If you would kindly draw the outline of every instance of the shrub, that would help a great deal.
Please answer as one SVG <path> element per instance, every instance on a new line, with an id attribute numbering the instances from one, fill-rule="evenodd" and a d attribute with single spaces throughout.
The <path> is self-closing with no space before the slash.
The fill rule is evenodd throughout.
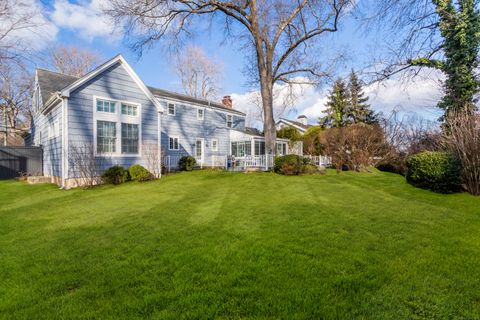
<path id="1" fill-rule="evenodd" d="M 179 169 L 182 171 L 192 171 L 196 164 L 196 160 L 194 157 L 190 156 L 185 156 L 181 157 L 178 163 Z"/>
<path id="2" fill-rule="evenodd" d="M 154 175 L 141 165 L 132 165 L 128 170 L 130 177 L 131 180 L 136 181 L 140 181 L 140 182 L 144 181 L 148 181 L 154 179 Z"/>
<path id="3" fill-rule="evenodd" d="M 315 166 L 315 171 L 319 171 L 318 170 L 315 165 L 312 164 L 310 159 L 296 155 L 287 155 L 275 158 L 274 167 L 274 171 L 277 173 L 287 175 L 298 175 L 304 172 L 304 170 L 311 170 L 311 166 Z"/>
<path id="4" fill-rule="evenodd" d="M 420 188 L 431 190 L 435 192 L 446 193 L 460 191 L 462 187 L 462 183 L 461 166 L 459 162 L 452 154 L 445 152 L 435 152 L 425 151 L 409 157 L 406 162 L 407 167 L 406 178 L 409 183 Z"/>
<path id="5" fill-rule="evenodd" d="M 480 196 L 480 115 L 467 111 L 463 112 L 453 113 L 449 115 L 447 120 L 448 126 L 448 131 L 444 135 L 444 145 L 458 158 L 462 165 L 463 180 L 467 191 L 474 195 Z"/>
<path id="6" fill-rule="evenodd" d="M 325 154 L 331 157 L 332 165 L 339 172 L 342 170 L 352 170 L 361 171 L 362 169 L 376 164 L 378 159 L 380 159 L 388 153 L 389 149 L 387 146 L 384 135 L 381 129 L 378 125 L 367 125 L 357 124 L 344 127 L 326 129 L 322 136 L 322 143 L 325 149 Z"/>
<path id="7" fill-rule="evenodd" d="M 129 172 L 122 167 L 120 166 L 112 166 L 103 173 L 102 177 L 105 183 L 114 184 L 120 184 L 125 182 L 129 180 Z"/>
<path id="8" fill-rule="evenodd" d="M 318 173 L 320 172 L 318 167 L 316 165 L 312 164 L 304 164 L 302 167 L 302 173 L 305 174 L 311 174 Z"/>
<path id="9" fill-rule="evenodd" d="M 297 129 L 287 126 L 289 127 L 285 127 L 277 131 L 277 137 L 280 138 L 288 139 L 292 141 L 297 141 L 301 140 L 302 135 L 299 133 Z"/>
<path id="10" fill-rule="evenodd" d="M 286 156 L 282 156 L 275 158 L 274 165 L 274 172 L 286 175 L 298 175 L 301 171 L 303 164 L 303 158 L 297 155 L 284 155 Z"/>
<path id="11" fill-rule="evenodd" d="M 398 154 L 390 157 L 386 159 L 381 160 L 381 162 L 376 165 L 376 168 L 381 171 L 394 173 L 399 174 L 405 176 L 406 172 L 405 161 L 406 154 Z"/>

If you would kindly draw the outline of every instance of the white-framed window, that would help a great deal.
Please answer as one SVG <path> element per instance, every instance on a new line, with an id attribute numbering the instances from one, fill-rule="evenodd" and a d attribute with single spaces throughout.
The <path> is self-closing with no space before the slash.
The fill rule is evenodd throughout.
<path id="1" fill-rule="evenodd" d="M 121 137 L 122 141 L 121 142 L 122 154 L 138 154 L 139 144 L 139 125 L 137 124 L 125 123 L 121 123 Z"/>
<path id="2" fill-rule="evenodd" d="M 211 150 L 214 151 L 218 151 L 218 140 L 216 139 L 212 139 L 211 144 Z"/>
<path id="3" fill-rule="evenodd" d="M 122 115 L 135 116 L 139 115 L 138 114 L 138 106 L 126 103 L 121 103 L 121 111 Z"/>
<path id="4" fill-rule="evenodd" d="M 106 98 L 94 97 L 94 127 L 95 151 L 95 155 L 120 156 L 140 156 L 141 134 L 141 105 L 132 102 L 124 101 L 118 101 Z"/>
<path id="5" fill-rule="evenodd" d="M 281 142 L 276 144 L 277 151 L 277 155 L 286 155 L 287 151 L 287 144 L 283 142 Z"/>
<path id="6" fill-rule="evenodd" d="M 169 137 L 169 150 L 179 150 L 179 138 L 177 137 Z"/>
<path id="7" fill-rule="evenodd" d="M 226 124 L 228 128 L 232 128 L 233 126 L 233 116 L 231 115 L 227 115 L 226 120 Z"/>
<path id="8" fill-rule="evenodd" d="M 197 120 L 204 120 L 204 114 L 205 110 L 200 108 L 198 108 L 197 111 Z"/>
<path id="9" fill-rule="evenodd" d="M 49 139 L 52 139 L 60 136 L 60 129 L 59 122 L 60 121 L 56 120 L 48 125 L 48 135 Z"/>
<path id="10" fill-rule="evenodd" d="M 116 152 L 116 143 L 117 135 L 116 124 L 115 122 L 98 120 L 97 123 L 97 153 L 107 153 L 111 154 Z"/>
<path id="11" fill-rule="evenodd" d="M 114 101 L 103 99 L 97 99 L 96 102 L 96 110 L 100 112 L 112 113 L 116 113 L 116 102 Z"/>
<path id="12" fill-rule="evenodd" d="M 170 115 L 175 116 L 176 111 L 175 108 L 176 110 L 176 105 L 173 103 L 168 103 L 167 110 L 168 108 L 167 112 L 169 116 Z"/>

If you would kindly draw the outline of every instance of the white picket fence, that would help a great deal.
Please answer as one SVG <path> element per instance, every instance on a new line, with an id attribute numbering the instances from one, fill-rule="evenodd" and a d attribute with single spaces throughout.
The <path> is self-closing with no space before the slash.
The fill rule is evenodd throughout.
<path id="1" fill-rule="evenodd" d="M 272 168 L 274 164 L 274 156 L 270 155 L 255 156 L 235 157 L 213 155 L 210 157 L 206 157 L 203 159 L 197 159 L 197 165 L 201 168 L 207 167 L 210 168 L 220 168 L 236 170 L 242 170 L 249 169 L 268 170 Z M 176 155 L 174 156 L 168 155 L 163 157 L 163 165 L 168 172 L 178 170 L 178 162 L 183 155 Z M 331 158 L 326 156 L 312 156 L 306 155 L 303 157 L 309 158 L 316 166 L 324 166 L 326 167 L 331 165 Z"/>

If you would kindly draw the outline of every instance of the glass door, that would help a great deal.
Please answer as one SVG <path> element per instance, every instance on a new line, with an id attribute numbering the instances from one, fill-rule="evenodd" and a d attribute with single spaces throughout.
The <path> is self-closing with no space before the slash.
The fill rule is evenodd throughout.
<path id="1" fill-rule="evenodd" d="M 202 139 L 197 139 L 195 145 L 195 157 L 198 163 L 199 162 L 201 166 L 203 162 L 204 150 L 204 140 Z"/>

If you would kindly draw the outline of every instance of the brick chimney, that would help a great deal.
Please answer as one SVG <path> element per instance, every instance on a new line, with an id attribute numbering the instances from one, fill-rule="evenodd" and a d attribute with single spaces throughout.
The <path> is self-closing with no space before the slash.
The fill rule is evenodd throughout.
<path id="1" fill-rule="evenodd" d="M 222 104 L 226 107 L 232 109 L 233 107 L 233 101 L 231 97 L 232 96 L 226 95 L 228 96 L 224 96 L 222 100 Z"/>

